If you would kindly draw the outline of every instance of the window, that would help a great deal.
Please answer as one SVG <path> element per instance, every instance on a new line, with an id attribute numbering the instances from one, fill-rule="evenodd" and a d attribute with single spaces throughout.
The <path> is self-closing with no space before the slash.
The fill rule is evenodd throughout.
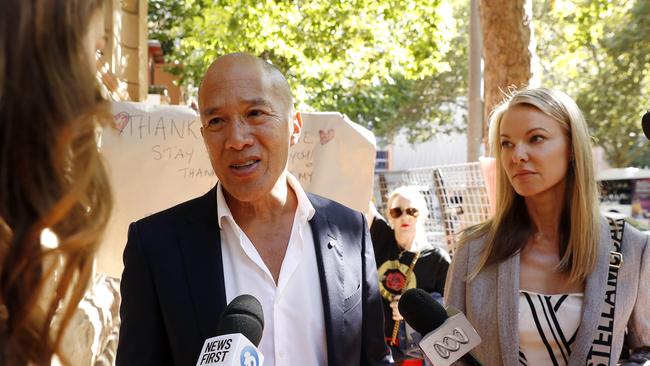
<path id="1" fill-rule="evenodd" d="M 388 150 L 377 150 L 376 153 L 375 171 L 386 171 L 390 169 L 390 154 Z"/>

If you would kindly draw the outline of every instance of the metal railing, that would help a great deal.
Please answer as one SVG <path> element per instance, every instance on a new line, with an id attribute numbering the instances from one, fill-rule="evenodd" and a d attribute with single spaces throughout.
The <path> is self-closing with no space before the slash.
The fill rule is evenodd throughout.
<path id="1" fill-rule="evenodd" d="M 425 227 L 428 238 L 432 244 L 443 247 L 451 252 L 456 244 L 457 236 L 462 229 L 489 219 L 489 204 L 485 182 L 478 162 L 397 171 L 379 172 L 375 173 L 373 200 L 380 213 L 385 216 L 388 196 L 393 189 L 403 185 L 408 185 L 417 187 L 426 200 L 430 213 L 425 222 Z"/>

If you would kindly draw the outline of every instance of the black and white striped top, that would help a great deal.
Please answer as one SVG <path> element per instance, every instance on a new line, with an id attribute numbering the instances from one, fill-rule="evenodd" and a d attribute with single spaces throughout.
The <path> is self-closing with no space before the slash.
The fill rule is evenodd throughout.
<path id="1" fill-rule="evenodd" d="M 574 341 L 580 324 L 583 302 L 583 294 L 579 293 L 548 295 L 540 294 L 530 291 L 520 290 L 519 303 L 519 360 L 521 365 L 554 365 L 558 366 L 567 365 L 571 350 L 571 346 Z"/>

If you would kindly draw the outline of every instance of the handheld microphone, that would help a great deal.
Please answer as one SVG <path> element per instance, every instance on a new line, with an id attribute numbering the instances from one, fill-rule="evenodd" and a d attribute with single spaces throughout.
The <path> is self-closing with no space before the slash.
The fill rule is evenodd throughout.
<path id="1" fill-rule="evenodd" d="M 470 365 L 478 366 L 482 364 L 468 352 L 482 342 L 480 337 L 463 314 L 459 312 L 450 317 L 445 309 L 424 290 L 414 288 L 406 291 L 401 297 L 398 304 L 399 311 L 407 323 L 415 330 L 424 336 L 419 343 L 422 352 L 429 363 L 438 366 L 448 366 L 460 359 Z M 450 312 L 454 313 L 456 309 L 451 308 Z"/>
<path id="2" fill-rule="evenodd" d="M 649 111 L 645 113 L 642 118 L 642 128 L 646 138 L 650 139 L 650 111 Z"/>
<path id="3" fill-rule="evenodd" d="M 222 315 L 217 328 L 217 336 L 205 340 L 202 350 L 195 366 L 262 366 L 264 358 L 257 348 L 262 337 L 264 322 L 262 306 L 256 298 L 251 295 L 245 294 L 233 299 L 226 307 Z"/>

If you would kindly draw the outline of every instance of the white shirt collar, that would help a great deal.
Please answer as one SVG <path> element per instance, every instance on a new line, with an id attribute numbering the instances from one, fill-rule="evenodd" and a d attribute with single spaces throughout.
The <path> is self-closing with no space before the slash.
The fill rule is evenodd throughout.
<path id="1" fill-rule="evenodd" d="M 315 209 L 309 200 L 305 192 L 297 178 L 291 173 L 287 171 L 287 182 L 296 195 L 298 203 L 296 213 L 297 222 L 305 222 L 311 220 L 315 213 Z M 234 221 L 231 211 L 226 202 L 222 186 L 218 181 L 216 190 L 217 196 L 217 204 L 218 224 L 220 229 L 223 229 L 222 225 L 223 219 L 228 219 Z"/>

